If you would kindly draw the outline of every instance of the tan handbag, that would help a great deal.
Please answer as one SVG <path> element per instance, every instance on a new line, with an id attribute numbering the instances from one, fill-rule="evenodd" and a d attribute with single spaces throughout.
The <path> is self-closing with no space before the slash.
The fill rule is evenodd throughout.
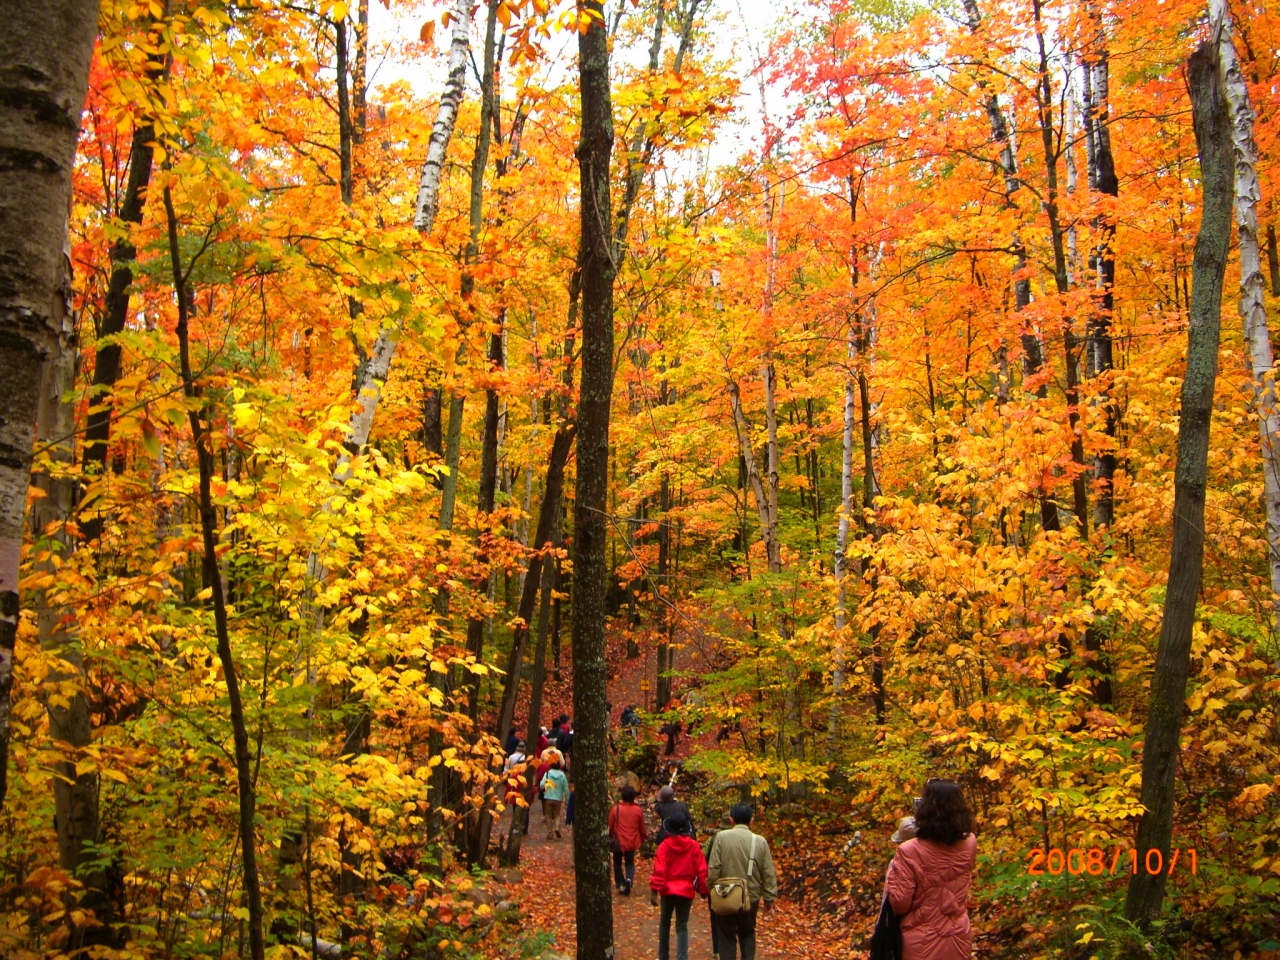
<path id="1" fill-rule="evenodd" d="M 752 906 L 749 896 L 748 880 L 752 873 L 756 858 L 756 841 L 758 837 L 753 835 L 747 873 L 747 878 L 727 877 L 717 879 L 710 887 L 709 903 L 711 911 L 717 915 L 731 915 L 749 912 Z"/>

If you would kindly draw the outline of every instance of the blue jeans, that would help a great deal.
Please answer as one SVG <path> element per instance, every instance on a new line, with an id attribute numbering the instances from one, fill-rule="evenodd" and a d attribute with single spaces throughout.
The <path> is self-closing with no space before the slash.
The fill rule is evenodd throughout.
<path id="1" fill-rule="evenodd" d="M 671 895 L 662 895 L 661 900 L 658 960 L 670 960 L 670 923 L 674 914 L 676 934 L 676 960 L 688 960 L 688 922 L 693 899 Z"/>
<path id="2" fill-rule="evenodd" d="M 624 882 L 629 886 L 633 883 L 635 872 L 635 851 L 613 852 L 613 862 L 616 886 L 622 886 Z M 623 865 L 625 859 L 625 876 L 624 878 Z"/>

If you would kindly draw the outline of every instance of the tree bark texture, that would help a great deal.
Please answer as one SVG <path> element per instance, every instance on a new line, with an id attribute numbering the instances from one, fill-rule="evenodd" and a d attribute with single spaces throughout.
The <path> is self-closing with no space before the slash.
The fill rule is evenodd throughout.
<path id="1" fill-rule="evenodd" d="M 741 401 L 740 390 L 736 381 L 730 381 L 728 389 L 740 453 L 745 467 L 746 478 L 756 501 L 761 527 L 762 539 L 765 545 L 768 568 L 772 573 L 781 569 L 780 548 L 776 523 L 772 522 L 768 496 L 754 454 L 751 437 L 751 426 L 744 413 Z M 748 552 L 748 546 L 744 541 L 743 546 L 744 554 Z"/>
<path id="2" fill-rule="evenodd" d="M 92 383 L 92 400 L 86 423 L 83 462 L 85 475 L 92 477 L 105 475 L 111 422 L 114 410 L 111 392 L 121 372 L 122 349 L 116 342 L 101 343 L 96 354 Z M 103 320 L 98 335 L 102 339 L 122 333 L 127 321 L 136 249 L 130 237 L 126 236 L 112 244 L 109 254 L 111 273 L 105 298 Z M 153 165 L 154 129 L 150 123 L 135 128 L 130 151 L 129 175 L 122 204 L 117 214 L 127 229 L 142 222 Z M 96 510 L 82 523 L 86 541 L 91 542 L 101 537 L 103 520 L 100 510 Z"/>
<path id="3" fill-rule="evenodd" d="M 574 751 L 577 795 L 573 835 L 576 885 L 577 960 L 613 960 L 612 898 L 607 848 L 609 803 L 605 641 L 607 574 L 607 505 L 610 407 L 613 383 L 613 287 L 616 271 L 611 231 L 610 160 L 614 136 L 609 69 L 608 39 L 600 0 L 580 0 L 578 8 L 591 18 L 578 37 L 582 133 L 577 152 L 580 168 L 582 374 L 578 418 L 578 461 L 573 540 L 574 597 L 572 611 L 573 705 L 577 734 Z"/>
<path id="4" fill-rule="evenodd" d="M 1231 18 L 1226 0 L 1209 0 L 1209 11 L 1218 32 L 1219 67 L 1222 87 L 1230 116 L 1235 171 L 1234 182 L 1234 209 L 1240 255 L 1241 276 L 1238 310 L 1243 323 L 1243 336 L 1248 348 L 1256 417 L 1258 422 L 1264 483 L 1265 520 L 1273 610 L 1280 616 L 1280 409 L 1273 368 L 1274 359 L 1264 300 L 1265 287 L 1258 234 L 1257 208 L 1262 197 L 1257 172 L 1258 148 L 1253 136 L 1254 114 L 1231 35 Z"/>
<path id="5" fill-rule="evenodd" d="M 74 318 L 70 305 L 70 271 L 63 275 L 61 308 L 53 315 L 60 328 L 60 343 L 46 364 L 37 423 L 37 437 L 47 449 L 47 458 L 33 473 L 33 484 L 45 494 L 33 501 L 30 521 L 36 545 L 35 570 L 52 581 L 33 590 L 41 647 L 71 669 L 52 669 L 45 681 L 45 700 L 50 735 L 62 757 L 53 764 L 54 821 L 61 867 L 85 884 L 80 908 L 92 910 L 98 923 L 107 924 L 119 917 L 112 910 L 107 872 L 98 863 L 94 846 L 101 840 L 98 801 L 99 778 L 95 769 L 77 773 L 77 758 L 91 740 L 90 700 L 86 697 L 76 611 L 65 603 L 57 577 L 57 568 L 68 560 L 78 541 L 70 528 L 74 521 L 76 481 L 62 473 L 74 463 L 75 405 L 70 398 L 76 385 L 77 349 Z M 72 945 L 84 946 L 89 938 L 103 943 L 111 935 L 107 927 L 72 930 Z"/>
<path id="6" fill-rule="evenodd" d="M 853 494 L 853 455 L 856 384 L 854 375 L 851 369 L 845 376 L 842 441 L 841 500 L 833 562 L 833 574 L 837 590 L 835 618 L 835 639 L 833 647 L 832 705 L 829 716 L 826 748 L 828 759 L 833 757 L 838 739 L 841 705 L 840 701 L 845 681 L 845 653 L 844 634 L 847 624 L 847 594 L 845 580 L 847 569 L 846 553 L 849 535 L 851 513 L 854 509 Z M 854 334 L 852 324 L 849 332 L 848 355 L 851 364 L 856 353 Z"/>
<path id="7" fill-rule="evenodd" d="M 1195 246 L 1186 376 L 1182 384 L 1170 567 L 1143 749 L 1141 800 L 1145 810 L 1138 829 L 1136 848 L 1141 851 L 1157 849 L 1168 863 L 1175 809 L 1175 784 L 1196 605 L 1201 585 L 1208 444 L 1217 367 L 1221 298 L 1230 239 L 1233 192 L 1232 132 L 1215 46 L 1204 42 L 1188 61 L 1194 127 L 1200 157 L 1203 199 L 1202 219 Z M 1128 920 L 1145 925 L 1161 914 L 1167 876 L 1164 870 L 1153 876 L 1141 869 L 1129 879 L 1125 910 Z"/>
<path id="8" fill-rule="evenodd" d="M 1095 523 L 1099 529 L 1109 528 L 1115 520 L 1114 480 L 1116 464 L 1115 445 L 1118 428 L 1118 416 L 1110 379 L 1114 366 L 1111 327 L 1114 310 L 1115 255 L 1114 249 L 1115 221 L 1111 216 L 1101 216 L 1094 222 L 1100 238 L 1095 252 L 1097 271 L 1097 294 L 1088 332 L 1091 374 L 1108 378 L 1104 385 L 1104 431 L 1108 444 L 1097 456 L 1095 468 L 1099 489 L 1094 511 Z M 1109 93 L 1109 59 L 1103 27 L 1099 24 L 1091 62 L 1085 63 L 1086 87 L 1085 121 L 1090 188 L 1105 196 L 1117 198 L 1119 186 L 1110 138 Z"/>
<path id="9" fill-rule="evenodd" d="M 572 423 L 556 431 L 550 454 L 542 502 L 533 547 L 536 552 L 530 560 L 517 612 L 517 625 L 514 632 L 504 685 L 504 692 L 495 735 L 502 740 L 513 725 L 521 670 L 544 568 L 550 564 L 551 558 L 545 554 L 554 544 L 556 520 L 560 506 L 565 473 L 576 429 Z"/>
<path id="10" fill-rule="evenodd" d="M 98 0 L 44 0 L 38 3 L 6 2 L 3 28 L 0 32 L 0 222 L 5 226 L 0 232 L 0 807 L 7 792 L 10 696 L 19 607 L 18 582 L 24 515 L 44 362 L 59 349 L 59 308 L 72 167 L 97 26 Z"/>

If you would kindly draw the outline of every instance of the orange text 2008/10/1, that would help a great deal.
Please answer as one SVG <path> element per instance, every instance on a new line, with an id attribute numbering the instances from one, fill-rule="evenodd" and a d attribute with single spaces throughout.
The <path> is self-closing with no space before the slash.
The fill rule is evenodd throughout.
<path id="1" fill-rule="evenodd" d="M 1152 876 L 1164 872 L 1171 876 L 1179 866 L 1193 875 L 1197 873 L 1196 848 L 1175 848 L 1170 851 L 1167 864 L 1161 849 L 1149 848 L 1142 857 L 1136 848 L 1117 847 L 1109 852 L 1098 847 L 1072 848 L 1067 851 L 1054 847 L 1046 853 L 1039 849 L 1028 851 L 1027 874 L 1057 876 L 1066 873 L 1072 875 L 1114 875 L 1118 872 L 1136 874 L 1142 869 Z"/>

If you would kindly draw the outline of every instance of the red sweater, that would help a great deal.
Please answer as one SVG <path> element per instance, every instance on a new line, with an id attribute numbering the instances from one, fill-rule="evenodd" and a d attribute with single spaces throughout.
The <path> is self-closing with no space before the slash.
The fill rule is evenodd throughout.
<path id="1" fill-rule="evenodd" d="M 624 852 L 632 852 L 640 849 L 647 835 L 644 812 L 637 804 L 621 802 L 615 805 L 610 811 L 608 820 L 609 834 L 618 838 L 620 849 Z"/>
<path id="2" fill-rule="evenodd" d="M 663 896 L 677 896 L 691 899 L 696 895 L 705 894 L 708 890 L 708 871 L 707 864 L 699 844 L 691 837 L 680 835 L 670 835 L 658 847 L 650 878 L 650 888 Z"/>

